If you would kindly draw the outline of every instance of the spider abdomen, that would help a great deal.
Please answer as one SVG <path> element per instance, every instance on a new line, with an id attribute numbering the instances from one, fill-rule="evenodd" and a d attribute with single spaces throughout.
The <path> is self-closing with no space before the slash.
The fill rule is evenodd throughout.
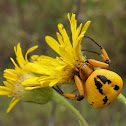
<path id="1" fill-rule="evenodd" d="M 101 108 L 105 107 L 113 102 L 117 97 L 121 91 L 123 86 L 123 82 L 120 76 L 114 72 L 113 72 L 109 70 L 103 69 L 100 69 L 96 70 L 90 75 L 86 81 L 85 86 L 85 90 L 88 103 L 92 105 L 92 107 L 97 108 Z"/>

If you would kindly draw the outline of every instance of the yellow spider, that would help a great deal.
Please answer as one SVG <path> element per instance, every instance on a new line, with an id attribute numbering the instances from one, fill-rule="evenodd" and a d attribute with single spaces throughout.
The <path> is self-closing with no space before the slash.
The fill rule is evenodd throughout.
<path id="1" fill-rule="evenodd" d="M 97 108 L 101 108 L 105 107 L 113 102 L 117 97 L 121 91 L 123 86 L 123 82 L 120 76 L 114 72 L 106 69 L 110 66 L 110 60 L 107 53 L 103 47 L 94 40 L 91 38 L 87 36 L 84 37 L 88 38 L 93 41 L 96 45 L 100 47 L 102 53 L 97 52 L 88 50 L 83 50 L 85 51 L 92 52 L 97 54 L 101 57 L 104 62 L 98 61 L 94 59 L 88 59 L 85 61 L 81 61 L 81 63 L 77 66 L 75 68 L 74 83 L 78 90 L 80 94 L 79 95 L 75 94 L 64 93 L 57 85 L 57 88 L 53 87 L 56 91 L 58 91 L 61 95 L 73 100 L 77 100 L 79 101 L 83 99 L 86 93 L 86 97 L 88 102 L 92 107 Z M 98 67 L 102 68 L 96 70 L 94 69 Z"/>

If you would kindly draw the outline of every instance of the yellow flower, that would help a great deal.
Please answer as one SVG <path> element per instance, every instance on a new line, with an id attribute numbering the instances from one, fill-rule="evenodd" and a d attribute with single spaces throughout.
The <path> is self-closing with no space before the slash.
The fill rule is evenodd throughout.
<path id="1" fill-rule="evenodd" d="M 84 25 L 82 29 L 82 23 L 81 23 L 78 28 L 77 25 L 77 20 L 75 18 L 75 14 L 72 14 L 71 18 L 68 12 L 68 17 L 70 24 L 72 36 L 72 42 L 70 42 L 69 36 L 68 36 L 66 31 L 63 25 L 64 24 L 58 24 L 58 28 L 60 33 L 56 32 L 59 43 L 56 40 L 49 36 L 46 36 L 45 39 L 49 46 L 55 51 L 62 57 L 63 61 L 69 62 L 69 63 L 74 65 L 74 66 L 76 65 L 78 60 L 82 60 L 84 59 L 81 52 L 81 41 L 84 36 L 85 33 L 90 24 L 90 21 L 87 21 L 85 25 Z"/>
<path id="2" fill-rule="evenodd" d="M 8 113 L 13 107 L 21 98 L 26 91 L 25 90 L 24 86 L 20 84 L 24 81 L 24 80 L 30 77 L 32 77 L 35 75 L 30 72 L 30 69 L 27 69 L 26 67 L 28 63 L 27 55 L 31 52 L 37 48 L 37 46 L 35 46 L 31 48 L 26 52 L 25 57 L 25 58 L 23 57 L 21 47 L 20 49 L 20 44 L 18 44 L 16 48 L 15 46 L 14 49 L 16 55 L 16 59 L 19 65 L 19 67 L 11 57 L 11 60 L 13 63 L 15 67 L 14 69 L 8 69 L 4 70 L 4 75 L 3 75 L 6 80 L 6 81 L 3 82 L 5 86 L 0 86 L 0 95 L 7 95 L 9 97 L 13 97 L 13 98 L 7 110 Z"/>
<path id="3" fill-rule="evenodd" d="M 82 54 L 81 49 L 81 42 L 84 35 L 90 24 L 90 21 L 87 21 L 85 25 L 82 28 L 82 22 L 77 28 L 77 21 L 75 18 L 75 14 L 72 14 L 71 18 L 69 14 L 68 15 L 68 19 L 69 19 L 72 36 L 72 42 L 71 42 L 69 37 L 63 25 L 64 24 L 58 24 L 58 28 L 59 32 L 56 33 L 58 41 L 56 40 L 50 36 L 46 36 L 45 39 L 49 46 L 56 52 L 61 56 L 59 57 L 53 58 L 46 56 L 43 55 L 41 56 L 36 55 L 32 56 L 32 58 L 34 62 L 32 63 L 28 63 L 28 69 L 31 68 L 32 68 L 32 72 L 36 73 L 40 75 L 42 75 L 37 79 L 40 83 L 40 85 L 33 84 L 30 79 L 28 79 L 22 83 L 22 84 L 26 86 L 26 89 L 32 89 L 41 87 L 48 86 L 52 87 L 53 85 L 58 84 L 69 83 L 73 81 L 74 71 L 75 66 L 77 66 L 78 65 L 80 61 L 85 60 L 85 59 Z"/>

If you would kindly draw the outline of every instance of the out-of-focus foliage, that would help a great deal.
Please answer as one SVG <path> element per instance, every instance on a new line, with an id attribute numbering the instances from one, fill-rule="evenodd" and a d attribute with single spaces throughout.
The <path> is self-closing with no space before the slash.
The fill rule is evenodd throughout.
<path id="1" fill-rule="evenodd" d="M 22 48 L 26 51 L 30 47 L 34 45 L 39 45 L 39 49 L 38 49 L 32 53 L 37 54 L 44 54 L 55 57 L 57 55 L 46 45 L 44 38 L 45 35 L 50 35 L 56 38 L 55 32 L 58 31 L 57 26 L 58 23 L 63 23 L 69 31 L 69 24 L 66 16 L 68 12 L 77 13 L 77 17 L 79 22 L 85 22 L 88 20 L 92 20 L 91 26 L 90 26 L 86 35 L 91 37 L 103 46 L 107 51 L 110 57 L 111 61 L 111 65 L 110 69 L 120 74 L 124 81 L 124 87 L 123 92 L 126 97 L 126 88 L 125 83 L 126 77 L 126 48 L 125 50 L 126 44 L 126 1 L 124 0 L 80 0 L 28 0 L 1 0 L 0 3 L 0 77 L 2 78 L 2 73 L 5 68 L 11 68 L 12 63 L 10 61 L 9 57 L 15 57 L 14 53 L 13 48 L 20 41 Z M 55 126 L 77 126 L 78 124 L 77 120 L 72 116 L 70 112 L 63 107 L 55 104 L 56 103 L 51 103 L 44 105 L 39 105 L 27 103 L 18 103 L 11 113 L 7 114 L 4 113 L 7 107 L 9 102 L 8 98 L 0 96 L 0 125 L 3 126 L 17 126 L 15 125 L 22 126 L 51 126 L 51 119 L 55 120 Z M 90 107 L 85 98 L 82 102 L 75 101 L 71 101 L 74 105 L 82 114 L 86 119 L 90 126 L 119 126 L 117 125 L 126 126 L 126 121 L 125 119 L 126 115 L 126 110 L 124 106 L 120 103 L 116 101 L 111 105 L 106 108 L 102 109 L 95 109 Z M 86 38 L 85 37 L 82 43 L 82 48 L 96 51 L 100 51 L 96 45 Z M 83 53 L 89 58 L 101 59 L 97 55 L 85 52 Z M 72 92 L 74 87 L 67 85 L 63 86 L 64 92 Z M 1 79 L 1 86 L 3 80 Z M 65 90 L 69 88 L 70 90 Z M 54 111 L 51 110 L 54 109 Z"/>

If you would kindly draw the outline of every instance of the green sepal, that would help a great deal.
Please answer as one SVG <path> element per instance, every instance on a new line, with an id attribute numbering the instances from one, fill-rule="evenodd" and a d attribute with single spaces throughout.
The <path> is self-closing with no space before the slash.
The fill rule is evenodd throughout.
<path id="1" fill-rule="evenodd" d="M 40 104 L 45 104 L 50 101 L 52 100 L 53 94 L 53 89 L 49 87 L 42 87 L 44 88 L 40 88 L 32 90 L 27 90 L 23 95 L 21 98 L 21 100 L 29 102 L 32 102 Z"/>

